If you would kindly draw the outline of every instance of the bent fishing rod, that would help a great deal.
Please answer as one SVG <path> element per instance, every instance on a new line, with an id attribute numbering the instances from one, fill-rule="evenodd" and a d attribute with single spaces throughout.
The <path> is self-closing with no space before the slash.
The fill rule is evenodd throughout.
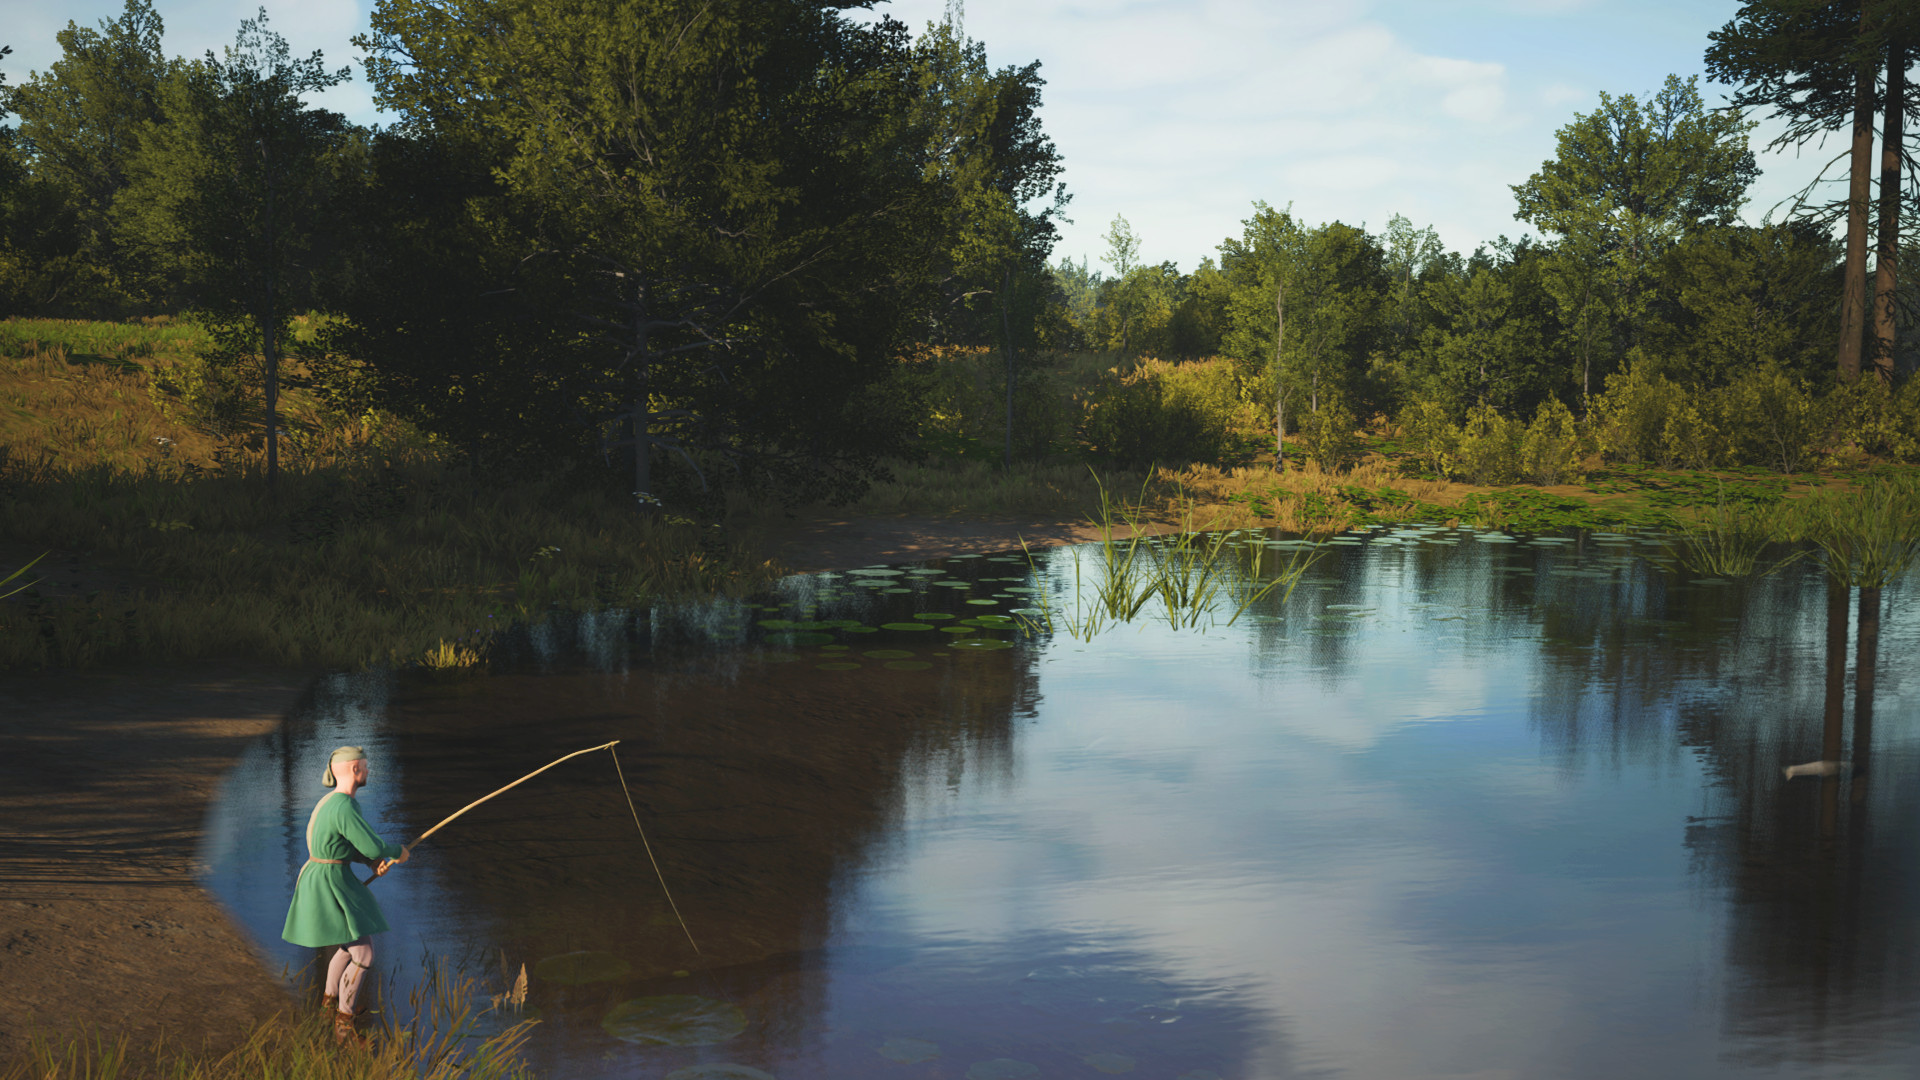
<path id="1" fill-rule="evenodd" d="M 700 951 L 674 901 L 642 827 L 615 748 L 620 740 L 613 741 L 569 753 L 468 804 L 434 825 L 409 844 L 403 845 L 403 858 L 411 854 L 412 849 L 467 812 L 537 776 L 571 759 L 602 750 L 609 751 L 638 833 L 670 907 L 697 956 Z M 388 872 L 396 860 L 384 860 L 374 867 L 374 874 L 362 883 L 369 886 Z"/>

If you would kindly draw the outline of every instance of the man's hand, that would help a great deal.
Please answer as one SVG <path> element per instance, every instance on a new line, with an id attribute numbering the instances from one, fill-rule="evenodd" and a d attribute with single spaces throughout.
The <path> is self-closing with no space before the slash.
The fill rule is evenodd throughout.
<path id="1" fill-rule="evenodd" d="M 395 865 L 406 862 L 410 857 L 410 849 L 403 848 L 401 855 L 395 858 L 383 861 L 374 869 L 375 877 L 383 876 Z"/>

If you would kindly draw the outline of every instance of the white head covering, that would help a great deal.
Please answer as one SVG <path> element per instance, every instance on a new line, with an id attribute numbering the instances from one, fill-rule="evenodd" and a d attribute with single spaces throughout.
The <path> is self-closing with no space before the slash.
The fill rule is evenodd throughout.
<path id="1" fill-rule="evenodd" d="M 366 759 L 366 754 L 362 748 L 353 746 L 342 746 L 332 752 L 322 780 L 323 785 L 329 788 L 338 786 L 333 767 L 336 764 Z"/>

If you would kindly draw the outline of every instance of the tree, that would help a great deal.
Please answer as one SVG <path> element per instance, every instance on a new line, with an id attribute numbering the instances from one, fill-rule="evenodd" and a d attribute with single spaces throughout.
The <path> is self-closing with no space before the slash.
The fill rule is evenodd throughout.
<path id="1" fill-rule="evenodd" d="M 1875 288 L 1876 365 L 1888 376 L 1893 344 L 1892 295 L 1897 289 L 1899 193 L 1898 162 L 1905 161 L 1901 119 L 1915 105 L 1911 84 L 1905 77 L 1917 17 L 1911 5 L 1894 0 L 1748 0 L 1731 21 L 1714 33 L 1705 57 L 1711 78 L 1739 87 L 1731 101 L 1736 108 L 1765 108 L 1786 126 L 1768 148 L 1800 147 L 1844 127 L 1850 128 L 1847 196 L 1826 204 L 1810 203 L 1809 195 L 1826 176 L 1824 168 L 1794 200 L 1794 211 L 1824 223 L 1845 218 L 1847 242 L 1836 365 L 1843 380 L 1858 376 L 1867 303 L 1866 260 L 1872 135 L 1878 71 L 1885 64 L 1887 90 L 1880 104 L 1887 121 L 1881 172 L 1881 224 Z"/>
<path id="2" fill-rule="evenodd" d="M 495 309 L 465 340 L 527 347 L 520 357 L 464 356 L 425 339 L 448 315 L 355 301 L 351 344 L 380 369 L 386 394 L 454 385 L 493 399 L 485 411 L 522 431 L 502 444 L 558 439 L 527 430 L 563 417 L 569 454 L 627 448 L 642 503 L 654 498 L 656 455 L 704 486 L 716 467 L 794 498 L 849 494 L 877 471 L 877 456 L 906 449 L 912 420 L 882 392 L 907 329 L 936 310 L 959 262 L 1000 284 L 1006 229 L 970 248 L 953 224 L 967 219 L 955 202 L 995 191 L 997 159 L 968 156 L 982 122 L 1020 128 L 1020 116 L 958 117 L 938 107 L 956 84 L 924 63 L 898 22 L 855 25 L 825 2 L 538 0 L 508 6 L 483 0 L 382 0 L 367 39 L 377 102 L 400 117 L 400 136 L 469 152 L 491 175 L 490 189 L 465 200 L 480 222 L 463 234 L 484 265 L 463 272 L 456 310 Z"/>
<path id="3" fill-rule="evenodd" d="M 143 126 L 160 118 L 160 88 L 172 67 L 161 51 L 163 23 L 149 0 L 126 0 L 122 16 L 91 29 L 70 22 L 56 36 L 63 52 L 46 73 L 36 71 L 10 94 L 10 109 L 20 117 L 15 137 L 23 168 L 22 184 L 37 188 L 26 196 L 34 212 L 21 214 L 14 251 L 34 264 L 20 272 L 32 279 L 29 302 L 41 311 L 118 311 L 131 301 L 112 225 L 113 206 L 127 183 Z"/>
<path id="4" fill-rule="evenodd" d="M 295 60 L 285 39 L 268 29 L 264 7 L 253 20 L 242 20 L 233 46 L 175 71 L 163 85 L 163 120 L 143 127 L 138 152 L 129 163 L 129 183 L 115 201 L 115 219 L 123 243 L 143 260 L 150 277 L 183 280 L 189 302 L 201 313 L 230 358 L 258 356 L 263 386 L 268 480 L 278 472 L 280 365 L 293 314 L 311 299 L 326 268 L 313 256 L 320 249 L 332 195 L 330 158 L 347 144 L 347 125 L 338 113 L 305 107 L 301 97 L 347 80 L 348 69 L 327 72 L 320 52 Z"/>
<path id="5" fill-rule="evenodd" d="M 1557 153 L 1523 184 L 1512 187 L 1519 205 L 1515 216 L 1560 239 L 1552 282 L 1562 321 L 1576 333 L 1583 397 L 1591 392 L 1596 358 L 1608 368 L 1641 343 L 1654 267 L 1664 251 L 1692 230 L 1732 224 L 1758 171 L 1745 137 L 1754 125 L 1737 113 L 1708 111 L 1694 80 L 1669 76 L 1661 90 L 1643 103 L 1630 94 L 1617 98 L 1602 92 L 1598 108 L 1557 131 Z"/>

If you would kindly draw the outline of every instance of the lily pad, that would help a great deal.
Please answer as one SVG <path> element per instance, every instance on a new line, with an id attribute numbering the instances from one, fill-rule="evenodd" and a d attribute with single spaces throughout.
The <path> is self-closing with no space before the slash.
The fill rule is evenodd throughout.
<path id="1" fill-rule="evenodd" d="M 848 671 L 860 669 L 862 665 L 856 662 L 843 661 L 815 664 L 816 669 L 831 671 Z"/>
<path id="2" fill-rule="evenodd" d="M 999 1058 L 973 1063 L 968 1069 L 965 1075 L 968 1080 L 1024 1080 L 1040 1075 L 1040 1069 L 1033 1064 L 1013 1059 Z"/>
<path id="3" fill-rule="evenodd" d="M 717 1063 L 695 1065 L 679 1069 L 667 1074 L 665 1080 L 777 1080 L 772 1074 L 749 1066 L 731 1063 Z"/>
<path id="4" fill-rule="evenodd" d="M 796 628 L 796 624 L 793 620 L 781 619 L 761 619 L 757 624 L 763 628 L 771 630 L 792 630 Z"/>
<path id="5" fill-rule="evenodd" d="M 971 634 L 976 632 L 978 628 L 970 625 L 957 625 L 938 628 L 942 632 L 951 634 L 962 635 Z"/>
<path id="6" fill-rule="evenodd" d="M 866 626 L 853 626 L 844 628 L 841 632 L 852 634 L 867 634 L 879 632 L 877 628 Z"/>
<path id="7" fill-rule="evenodd" d="M 930 624 L 915 622 L 891 622 L 880 625 L 882 629 L 901 631 L 925 631 L 934 629 Z"/>
<path id="8" fill-rule="evenodd" d="M 1012 644 L 1006 641 L 988 638 L 975 637 L 956 640 L 951 643 L 951 647 L 955 649 L 980 650 L 999 650 L 1012 648 Z"/>
<path id="9" fill-rule="evenodd" d="M 970 605 L 997 606 L 999 602 L 998 600 L 983 598 L 968 598 L 964 602 Z"/>
<path id="10" fill-rule="evenodd" d="M 889 670 L 902 671 L 915 671 L 929 669 L 934 666 L 930 662 L 917 660 L 897 660 L 884 663 L 883 667 Z"/>
<path id="11" fill-rule="evenodd" d="M 1122 1054 L 1102 1052 L 1084 1056 L 1081 1061 L 1100 1072 L 1110 1074 L 1123 1074 L 1133 1071 L 1137 1064 L 1136 1059 Z"/>
<path id="12" fill-rule="evenodd" d="M 863 568 L 849 571 L 851 575 L 863 577 L 893 577 L 905 575 L 905 571 L 888 568 Z"/>
<path id="13" fill-rule="evenodd" d="M 746 1015 L 732 1003 L 691 995 L 662 995 L 629 1000 L 614 1007 L 602 1021 L 602 1028 L 615 1038 L 645 1046 L 694 1046 L 720 1043 L 739 1035 L 746 1027 Z"/>
<path id="14" fill-rule="evenodd" d="M 934 1059 L 940 1056 L 940 1050 L 937 1044 L 926 1040 L 910 1038 L 891 1038 L 875 1050 L 881 1056 L 893 1061 L 904 1064 L 914 1064 Z"/>
<path id="15" fill-rule="evenodd" d="M 874 659 L 889 660 L 908 659 L 913 657 L 914 653 L 908 650 L 880 649 L 862 652 L 864 656 Z"/>
<path id="16" fill-rule="evenodd" d="M 631 965 L 627 960 L 610 953 L 598 951 L 575 951 L 548 957 L 537 962 L 532 971 L 533 976 L 540 980 L 568 985 L 576 985 L 617 980 L 631 973 Z"/>

